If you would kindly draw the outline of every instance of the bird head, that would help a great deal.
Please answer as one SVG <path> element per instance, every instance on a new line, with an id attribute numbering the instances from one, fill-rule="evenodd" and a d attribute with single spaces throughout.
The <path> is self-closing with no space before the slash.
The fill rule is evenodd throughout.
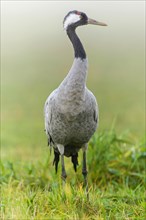
<path id="1" fill-rule="evenodd" d="M 73 10 L 75 11 L 70 11 L 65 17 L 63 23 L 64 29 L 67 31 L 69 27 L 71 27 L 75 29 L 76 28 L 79 26 L 90 24 L 103 26 L 107 26 L 108 25 L 102 22 L 97 21 L 87 17 L 87 15 L 85 13 L 77 11 L 78 10 Z"/>

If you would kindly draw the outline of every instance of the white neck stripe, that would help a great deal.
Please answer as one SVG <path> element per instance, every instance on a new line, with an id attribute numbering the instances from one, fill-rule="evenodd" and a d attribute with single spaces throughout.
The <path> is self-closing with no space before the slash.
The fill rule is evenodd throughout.
<path id="1" fill-rule="evenodd" d="M 80 15 L 75 14 L 71 13 L 66 19 L 64 22 L 64 29 L 66 30 L 69 25 L 75 23 L 80 20 Z"/>

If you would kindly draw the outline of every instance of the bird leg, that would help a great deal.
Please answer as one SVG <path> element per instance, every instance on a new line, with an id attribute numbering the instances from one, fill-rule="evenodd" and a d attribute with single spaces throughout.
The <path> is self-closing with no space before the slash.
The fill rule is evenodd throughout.
<path id="1" fill-rule="evenodd" d="M 67 176 L 64 163 L 64 146 L 60 144 L 57 145 L 58 150 L 61 155 L 61 160 L 62 172 L 61 176 L 65 183 L 65 181 Z"/>
<path id="2" fill-rule="evenodd" d="M 59 159 L 59 156 L 60 158 L 59 153 L 57 153 L 54 149 L 54 156 L 53 165 L 55 165 L 55 170 L 57 174 L 58 167 Z"/>
<path id="3" fill-rule="evenodd" d="M 75 172 L 77 171 L 78 159 L 78 153 L 76 153 L 76 154 L 71 156 L 71 161 L 72 161 Z"/>
<path id="4" fill-rule="evenodd" d="M 65 182 L 67 176 L 65 168 L 64 159 L 64 155 L 61 155 L 61 160 L 62 172 L 61 176 L 64 182 Z"/>
<path id="5" fill-rule="evenodd" d="M 86 188 L 87 199 L 89 200 L 89 192 L 88 187 L 87 174 L 88 173 L 86 163 L 86 149 L 83 149 L 83 162 L 82 173 L 84 177 L 84 184 Z"/>

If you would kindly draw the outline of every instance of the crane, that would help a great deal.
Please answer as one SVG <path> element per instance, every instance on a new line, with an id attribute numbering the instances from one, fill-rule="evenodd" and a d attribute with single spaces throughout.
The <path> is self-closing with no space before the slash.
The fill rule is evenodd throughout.
<path id="1" fill-rule="evenodd" d="M 61 163 L 62 171 L 61 175 L 64 181 L 67 177 L 64 160 L 64 156 L 70 157 L 75 171 L 77 170 L 78 160 L 78 153 L 81 148 L 83 151 L 83 160 L 82 173 L 84 177 L 84 182 L 87 188 L 87 175 L 86 154 L 88 143 L 91 137 L 96 130 L 98 123 L 98 107 L 97 102 L 95 97 L 91 91 L 87 89 L 86 85 L 87 71 L 88 63 L 85 50 L 79 38 L 76 33 L 76 28 L 80 26 L 89 24 L 105 26 L 107 24 L 88 18 L 85 13 L 75 10 L 69 12 L 65 17 L 63 23 L 64 28 L 73 46 L 74 50 L 74 60 L 71 68 L 69 72 L 57 89 L 56 89 L 50 94 L 45 103 L 44 111 L 45 117 L 45 128 L 46 134 L 48 138 L 48 145 L 54 149 L 54 159 L 53 163 L 55 166 L 56 173 L 57 172 L 58 164 L 61 156 Z"/>

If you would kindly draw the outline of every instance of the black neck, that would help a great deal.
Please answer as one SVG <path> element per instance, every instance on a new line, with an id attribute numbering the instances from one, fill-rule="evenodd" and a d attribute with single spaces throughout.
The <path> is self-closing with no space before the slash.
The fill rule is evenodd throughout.
<path id="1" fill-rule="evenodd" d="M 86 54 L 82 44 L 75 31 L 75 28 L 71 28 L 71 27 L 67 29 L 67 34 L 72 43 L 74 48 L 75 58 L 81 58 L 82 60 L 86 58 Z"/>

